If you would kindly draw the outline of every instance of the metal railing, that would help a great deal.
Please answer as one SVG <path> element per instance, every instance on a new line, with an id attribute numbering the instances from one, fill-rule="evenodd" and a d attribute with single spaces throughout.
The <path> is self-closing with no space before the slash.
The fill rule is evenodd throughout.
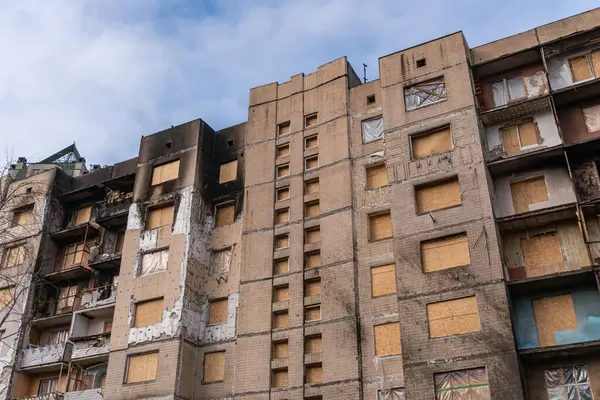
<path id="1" fill-rule="evenodd" d="M 64 400 L 64 394 L 60 392 L 54 392 L 52 393 L 35 395 L 23 397 L 14 398 L 13 400 Z"/>

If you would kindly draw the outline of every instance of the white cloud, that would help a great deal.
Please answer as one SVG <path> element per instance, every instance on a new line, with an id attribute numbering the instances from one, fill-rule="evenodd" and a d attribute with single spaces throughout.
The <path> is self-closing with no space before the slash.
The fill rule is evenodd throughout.
<path id="1" fill-rule="evenodd" d="M 243 121 L 247 115 L 248 88 L 274 81 L 286 81 L 292 74 L 313 72 L 320 65 L 346 54 L 361 75 L 361 62 L 369 63 L 369 77 L 376 78 L 379 56 L 461 29 L 472 46 L 591 8 L 594 0 L 543 2 L 539 0 L 525 4 L 512 0 L 492 4 L 467 0 L 460 3 L 443 1 L 399 2 L 395 0 L 364 1 L 352 0 L 302 0 L 253 2 L 238 0 L 217 2 L 214 16 L 202 16 L 192 12 L 196 2 L 183 0 L 53 1 L 18 0 L 0 2 L 0 52 L 3 62 L 0 71 L 0 145 L 15 146 L 17 155 L 25 155 L 31 160 L 42 158 L 74 141 L 90 163 L 111 163 L 137 155 L 140 137 L 195 118 L 203 118 L 216 129 Z"/>

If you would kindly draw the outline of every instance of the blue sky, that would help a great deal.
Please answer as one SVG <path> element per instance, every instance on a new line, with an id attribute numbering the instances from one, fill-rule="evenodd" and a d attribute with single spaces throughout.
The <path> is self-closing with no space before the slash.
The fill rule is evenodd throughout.
<path id="1" fill-rule="evenodd" d="M 47 0 L 0 0 L 0 53 L 3 61 L 0 70 L 0 143 L 9 157 L 25 156 L 32 162 L 75 142 L 90 164 L 110 164 L 137 155 L 140 137 L 197 118 L 204 118 L 215 130 L 246 120 L 249 88 L 276 81 L 283 82 L 299 72 L 310 73 L 324 63 L 345 55 L 361 76 L 363 61 L 369 65 L 368 78 L 378 78 L 377 58 L 381 56 L 461 29 L 472 47 L 596 7 L 598 0 L 460 1 L 425 0 L 408 2 L 395 0 L 227 0 Z"/>

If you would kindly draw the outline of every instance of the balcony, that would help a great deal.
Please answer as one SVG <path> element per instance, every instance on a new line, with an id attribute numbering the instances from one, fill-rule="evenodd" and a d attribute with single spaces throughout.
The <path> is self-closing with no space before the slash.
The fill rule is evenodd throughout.
<path id="1" fill-rule="evenodd" d="M 65 296 L 55 300 L 51 300 L 42 302 L 38 302 L 34 311 L 34 325 L 37 327 L 48 327 L 60 325 L 68 325 L 71 321 L 73 311 L 79 308 L 81 300 L 80 294 Z"/>
<path id="2" fill-rule="evenodd" d="M 64 257 L 61 256 L 44 260 L 42 267 L 42 272 L 44 279 L 52 283 L 65 282 L 74 282 L 90 278 L 92 270 L 88 263 L 90 252 L 90 247 L 83 244 L 74 245 L 68 246 Z M 72 247 L 72 251 L 68 250 Z"/>
<path id="3" fill-rule="evenodd" d="M 120 251 L 115 253 L 96 253 L 92 251 L 88 260 L 89 266 L 95 270 L 108 273 L 113 272 L 117 272 L 120 267 L 122 254 Z"/>
<path id="4" fill-rule="evenodd" d="M 13 400 L 65 400 L 65 397 L 63 393 L 56 392 L 54 393 L 44 394 L 21 397 L 14 398 Z"/>
<path id="5" fill-rule="evenodd" d="M 51 366 L 63 362 L 69 362 L 73 352 L 73 343 L 68 342 L 64 343 L 54 344 L 42 347 L 36 347 L 32 346 L 23 350 L 23 355 L 20 366 L 21 370 L 36 368 L 46 366 Z"/>
<path id="6" fill-rule="evenodd" d="M 94 389 L 78 390 L 64 393 L 64 400 L 103 400 L 104 398 L 103 393 L 103 389 L 99 388 L 98 389 Z"/>
<path id="7" fill-rule="evenodd" d="M 126 226 L 129 210 L 132 203 L 133 193 L 129 192 L 111 191 L 109 194 L 107 201 L 100 203 L 96 205 L 96 222 L 106 229 L 113 229 L 118 226 Z"/>
<path id="8" fill-rule="evenodd" d="M 117 293 L 115 284 L 91 289 L 87 289 L 82 291 L 80 304 L 77 310 L 83 310 L 95 308 L 104 306 L 114 304 L 116 300 L 116 293 Z"/>
<path id="9" fill-rule="evenodd" d="M 82 339 L 80 338 L 72 338 L 74 345 L 72 355 L 72 361 L 85 366 L 94 364 L 108 358 L 110 343 L 110 332 L 93 336 L 89 336 Z"/>
<path id="10" fill-rule="evenodd" d="M 76 241 L 80 239 L 82 240 L 87 237 L 97 236 L 100 232 L 99 228 L 94 224 L 87 222 L 82 224 L 71 226 L 57 231 L 51 232 L 51 237 L 54 241 L 58 243 L 71 242 Z"/>

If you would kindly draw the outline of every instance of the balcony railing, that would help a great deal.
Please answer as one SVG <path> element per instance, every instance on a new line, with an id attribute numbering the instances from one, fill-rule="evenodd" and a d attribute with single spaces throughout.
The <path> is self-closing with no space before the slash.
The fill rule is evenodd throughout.
<path id="1" fill-rule="evenodd" d="M 21 362 L 21 368 L 29 368 L 49 364 L 53 364 L 61 362 L 66 362 L 70 361 L 73 351 L 73 343 L 69 342 L 59 343 L 41 347 L 36 347 L 32 346 L 23 350 L 23 356 Z"/>
<path id="2" fill-rule="evenodd" d="M 75 294 L 77 295 L 68 296 L 60 298 L 56 300 L 51 300 L 43 302 L 40 302 L 38 308 L 37 306 L 35 317 L 35 319 L 52 317 L 69 313 L 79 309 L 81 302 L 81 294 Z"/>
<path id="3" fill-rule="evenodd" d="M 116 299 L 116 285 L 108 285 L 106 286 L 84 290 L 81 294 L 81 298 L 80 305 L 77 310 L 83 309 L 87 309 L 114 303 Z"/>
<path id="4" fill-rule="evenodd" d="M 84 245 L 79 249 L 74 250 L 76 251 L 70 252 L 67 249 L 67 253 L 62 257 L 57 257 L 49 260 L 53 265 L 53 272 L 59 272 L 68 270 L 74 268 L 81 267 L 86 269 L 90 269 L 88 262 L 90 252 L 90 248 L 88 245 Z"/>
<path id="5" fill-rule="evenodd" d="M 42 394 L 23 397 L 14 398 L 14 400 L 63 400 L 65 399 L 64 394 L 59 392 L 54 392 L 56 393 Z"/>

